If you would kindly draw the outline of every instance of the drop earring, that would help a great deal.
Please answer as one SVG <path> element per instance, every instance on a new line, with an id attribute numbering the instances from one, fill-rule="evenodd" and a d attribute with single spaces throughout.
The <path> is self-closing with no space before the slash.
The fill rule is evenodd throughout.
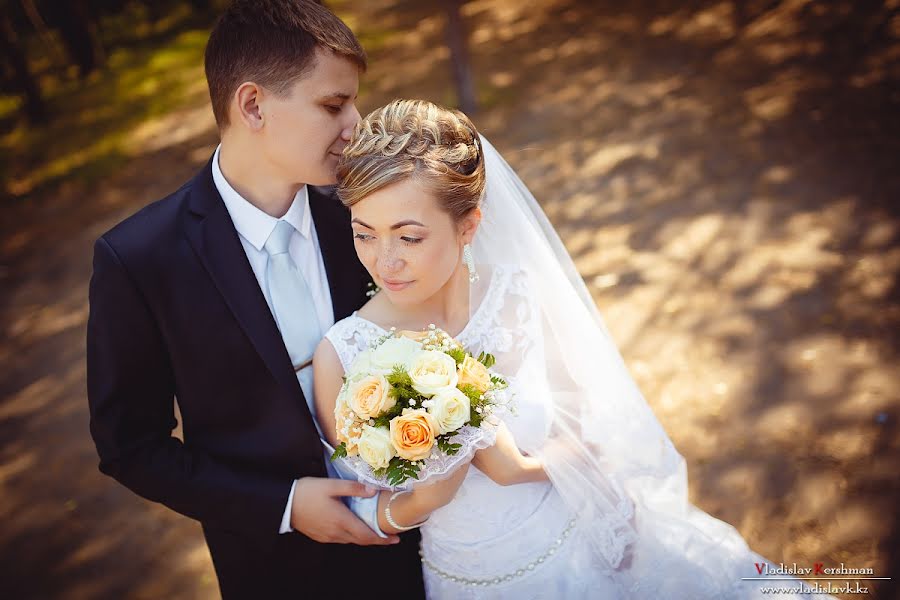
<path id="1" fill-rule="evenodd" d="M 468 243 L 463 246 L 463 260 L 468 270 L 470 283 L 475 283 L 479 280 L 479 276 L 476 270 L 472 253 L 471 247 Z"/>

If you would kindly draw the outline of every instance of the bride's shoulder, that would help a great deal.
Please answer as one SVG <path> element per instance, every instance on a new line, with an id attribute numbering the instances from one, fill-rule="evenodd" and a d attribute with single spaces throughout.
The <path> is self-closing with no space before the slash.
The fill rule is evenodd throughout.
<path id="1" fill-rule="evenodd" d="M 336 322 L 329 328 L 324 337 L 334 342 L 339 339 L 347 337 L 352 337 L 352 335 L 359 327 L 363 319 L 360 318 L 358 311 L 354 311 L 353 313 L 342 319 Z"/>
<path id="2" fill-rule="evenodd" d="M 382 334 L 374 324 L 359 316 L 358 311 L 336 322 L 326 333 L 323 342 L 328 341 L 340 359 L 342 366 L 347 369 L 357 354 L 368 347 L 373 340 Z"/>
<path id="3" fill-rule="evenodd" d="M 529 279 L 528 271 L 522 265 L 510 263 L 497 263 L 499 264 L 485 265 L 483 268 L 489 278 L 490 286 L 495 293 L 503 295 L 509 293 L 520 294 L 527 293 L 532 284 Z"/>

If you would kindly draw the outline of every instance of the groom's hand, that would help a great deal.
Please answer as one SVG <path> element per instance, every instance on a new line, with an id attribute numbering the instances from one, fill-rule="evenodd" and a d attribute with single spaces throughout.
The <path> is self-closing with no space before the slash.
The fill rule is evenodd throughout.
<path id="1" fill-rule="evenodd" d="M 383 539 L 374 532 L 348 508 L 341 499 L 342 496 L 372 497 L 377 491 L 358 482 L 324 478 L 305 477 L 297 480 L 291 511 L 291 524 L 294 529 L 321 543 L 351 543 L 361 545 L 390 545 L 400 542 L 395 534 Z"/>

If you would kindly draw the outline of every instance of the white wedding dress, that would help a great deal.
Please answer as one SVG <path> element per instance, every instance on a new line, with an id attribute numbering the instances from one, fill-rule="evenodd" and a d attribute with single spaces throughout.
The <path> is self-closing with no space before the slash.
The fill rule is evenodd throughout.
<path id="1" fill-rule="evenodd" d="M 464 598 L 555 599 L 758 598 L 760 583 L 740 579 L 758 575 L 754 563 L 767 562 L 749 550 L 737 530 L 685 502 L 677 523 L 668 524 L 632 542 L 641 551 L 612 567 L 598 556 L 622 554 L 612 523 L 623 516 L 641 533 L 642 513 L 620 488 L 622 500 L 614 514 L 576 514 L 550 481 L 501 487 L 472 466 L 453 501 L 433 514 L 421 528 L 423 569 L 427 596 L 434 600 L 455 600 Z M 538 455 L 552 431 L 553 410 L 541 397 L 548 392 L 542 325 L 527 275 L 518 267 L 494 265 L 481 276 L 489 278 L 483 297 L 465 328 L 455 336 L 470 353 L 489 352 L 498 359 L 494 369 L 509 378 L 516 412 L 503 418 L 522 450 Z M 355 314 L 337 323 L 326 333 L 346 370 L 359 352 L 367 348 L 372 340 L 387 333 L 383 328 Z M 626 576 L 633 567 L 645 576 Z M 590 540 L 582 523 L 589 523 Z M 598 538 L 605 547 L 597 552 Z M 605 518 L 610 530 L 604 536 Z"/>

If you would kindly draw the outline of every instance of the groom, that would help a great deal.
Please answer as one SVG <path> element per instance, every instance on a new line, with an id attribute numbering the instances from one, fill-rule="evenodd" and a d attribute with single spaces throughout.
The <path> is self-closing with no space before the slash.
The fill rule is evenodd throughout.
<path id="1" fill-rule="evenodd" d="M 201 522 L 224 598 L 345 597 L 367 594 L 388 579 L 402 585 L 404 597 L 423 597 L 417 533 L 381 538 L 347 508 L 341 496 L 371 497 L 374 492 L 357 483 L 327 478 L 326 460 L 312 413 L 311 370 L 307 360 L 329 326 L 358 308 L 366 299 L 367 275 L 354 253 L 349 216 L 329 190 L 312 187 L 334 183 L 334 168 L 359 116 L 355 104 L 359 73 L 367 63 L 359 42 L 343 22 L 319 4 L 302 0 L 236 0 L 216 24 L 206 48 L 205 67 L 221 143 L 208 164 L 179 190 L 125 220 L 96 241 L 87 338 L 88 386 L 92 433 L 100 459 L 100 470 L 140 495 Z M 183 419 L 184 443 L 173 437 L 175 397 Z"/>

